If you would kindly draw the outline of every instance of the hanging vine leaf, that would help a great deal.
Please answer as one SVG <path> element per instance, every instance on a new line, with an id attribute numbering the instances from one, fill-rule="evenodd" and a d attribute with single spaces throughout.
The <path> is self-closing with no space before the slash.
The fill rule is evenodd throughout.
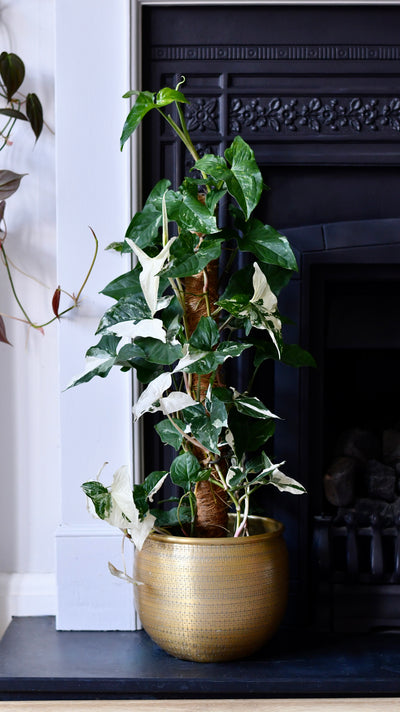
<path id="1" fill-rule="evenodd" d="M 0 200 L 4 200 L 11 196 L 14 192 L 15 193 L 19 186 L 22 178 L 25 174 L 18 174 L 12 171 L 8 170 L 0 170 Z"/>
<path id="2" fill-rule="evenodd" d="M 11 118 L 18 119 L 26 121 L 28 120 L 27 118 L 22 112 L 15 109 L 9 108 L 2 108 L 4 109 L 0 109 L 0 114 L 3 115 L 7 116 Z"/>
<path id="3" fill-rule="evenodd" d="M 28 93 L 26 100 L 26 111 L 29 122 L 37 140 L 41 133 L 43 126 L 43 112 L 41 103 L 39 99 L 35 93 Z"/>
<path id="4" fill-rule="evenodd" d="M 59 308 L 61 292 L 60 286 L 58 286 L 55 291 L 53 295 L 52 302 L 52 308 L 53 312 L 58 319 L 59 319 Z"/>
<path id="5" fill-rule="evenodd" d="M 13 96 L 23 82 L 25 74 L 25 69 L 23 61 L 14 53 L 8 53 L 4 51 L 0 56 L 0 74 L 6 88 L 7 98 L 8 102 L 10 102 Z"/>
<path id="6" fill-rule="evenodd" d="M 0 317 L 0 342 L 6 343 L 10 345 L 12 345 L 10 341 L 8 339 L 6 335 L 6 331 L 4 321 L 1 315 Z"/>

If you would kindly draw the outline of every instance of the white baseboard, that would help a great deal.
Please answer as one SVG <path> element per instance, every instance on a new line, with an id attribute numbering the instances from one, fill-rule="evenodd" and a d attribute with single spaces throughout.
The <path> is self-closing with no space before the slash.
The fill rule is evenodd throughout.
<path id="1" fill-rule="evenodd" d="M 58 604 L 56 618 L 57 630 L 136 630 L 139 626 L 134 607 L 132 585 L 111 575 L 108 569 L 109 560 L 119 569 L 124 568 L 121 553 L 122 534 L 101 521 L 92 527 L 76 527 L 62 524 L 56 534 Z M 128 542 L 125 547 L 125 562 L 128 573 L 133 569 L 133 546 Z"/>
<path id="2" fill-rule="evenodd" d="M 0 573 L 0 638 L 11 621 L 12 616 L 32 616 L 55 615 L 57 607 L 56 577 L 54 573 Z"/>

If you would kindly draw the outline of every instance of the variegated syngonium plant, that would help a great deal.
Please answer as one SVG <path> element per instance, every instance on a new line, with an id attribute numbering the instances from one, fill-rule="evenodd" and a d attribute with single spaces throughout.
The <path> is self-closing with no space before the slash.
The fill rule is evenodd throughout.
<path id="1" fill-rule="evenodd" d="M 152 190 L 142 210 L 133 217 L 123 242 L 109 246 L 121 252 L 132 252 L 137 266 L 109 283 L 102 293 L 114 299 L 99 323 L 100 341 L 87 351 L 85 372 L 70 385 L 84 383 L 96 376 L 105 377 L 115 365 L 123 371 L 134 369 L 144 389 L 133 407 L 134 419 L 159 411 L 165 417 L 154 426 L 162 442 L 175 448 L 177 454 L 168 471 L 153 472 L 132 489 L 127 468 L 120 468 L 108 488 L 97 480 L 85 483 L 82 487 L 93 503 L 97 515 L 122 529 L 140 547 L 151 528 L 176 527 L 183 535 L 202 536 L 227 535 L 227 510 L 235 512 L 234 536 L 246 535 L 250 496 L 263 485 L 273 485 L 280 490 L 297 494 L 305 492 L 303 486 L 279 470 L 284 463 L 274 464 L 263 449 L 274 431 L 277 416 L 249 389 L 239 393 L 233 384 L 225 384 L 222 366 L 227 359 L 240 357 L 244 351 L 253 350 L 252 379 L 265 359 L 276 359 L 295 366 L 314 364 L 311 356 L 297 346 L 283 343 L 282 320 L 278 310 L 278 295 L 298 266 L 287 238 L 252 215 L 266 187 L 250 146 L 238 135 L 223 155 L 210 154 L 199 157 L 186 128 L 183 107 L 188 101 L 178 87 L 157 92 L 131 92 L 137 96 L 123 129 L 121 148 L 149 111 L 158 111 L 180 138 L 195 161 L 192 172 L 175 191 L 168 180 L 160 180 Z M 173 508 L 161 511 L 152 507 L 153 496 L 168 475 L 184 492 Z M 218 204 L 229 193 L 232 227 L 222 229 L 218 223 Z M 218 290 L 218 259 L 225 252 L 224 290 Z M 248 265 L 238 270 L 234 262 L 238 252 L 251 253 Z M 164 108 L 172 105 L 176 111 L 176 120 Z"/>

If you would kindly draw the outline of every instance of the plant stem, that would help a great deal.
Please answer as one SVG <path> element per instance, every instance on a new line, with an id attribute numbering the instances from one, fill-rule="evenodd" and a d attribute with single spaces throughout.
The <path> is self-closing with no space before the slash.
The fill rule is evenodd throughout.
<path id="1" fill-rule="evenodd" d="M 90 228 L 91 231 L 95 240 L 95 252 L 89 269 L 83 283 L 76 297 L 72 296 L 74 303 L 73 305 L 65 309 L 56 316 L 53 317 L 49 320 L 41 324 L 35 324 L 30 318 L 23 306 L 16 292 L 14 283 L 12 277 L 8 259 L 4 247 L 4 239 L 0 244 L 0 249 L 2 253 L 8 277 L 13 294 L 16 301 L 25 318 L 26 322 L 33 328 L 39 330 L 49 325 L 59 318 L 78 306 L 79 299 L 92 271 L 98 252 L 98 241 L 94 231 Z"/>
<path id="2" fill-rule="evenodd" d="M 206 453 L 209 458 L 210 454 L 209 450 L 194 438 L 186 433 L 177 425 L 169 414 L 166 414 L 168 419 L 174 427 L 182 436 L 185 439 L 192 444 L 195 448 L 199 448 Z"/>
<path id="3" fill-rule="evenodd" d="M 89 226 L 90 231 L 91 231 L 95 241 L 95 250 L 93 258 L 86 276 L 82 285 L 76 297 L 75 301 L 76 305 L 82 292 L 89 278 L 95 263 L 97 257 L 98 251 L 98 240 L 92 228 Z"/>

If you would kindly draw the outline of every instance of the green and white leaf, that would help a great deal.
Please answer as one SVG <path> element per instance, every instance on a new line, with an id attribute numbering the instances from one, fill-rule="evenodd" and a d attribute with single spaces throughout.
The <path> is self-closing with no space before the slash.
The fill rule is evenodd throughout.
<path id="1" fill-rule="evenodd" d="M 151 318 L 151 313 L 144 297 L 140 292 L 126 297 L 121 298 L 118 302 L 111 306 L 104 314 L 100 321 L 97 331 L 97 333 L 102 333 L 108 330 L 110 326 L 126 321 L 132 321 L 136 323 L 142 320 Z"/>
<path id="2" fill-rule="evenodd" d="M 159 236 L 159 229 L 162 224 L 162 197 L 171 185 L 169 180 L 163 178 L 154 186 L 147 199 L 142 211 L 136 213 L 133 218 L 126 232 L 125 237 L 133 240 L 137 245 L 143 249 L 158 242 Z"/>
<path id="3" fill-rule="evenodd" d="M 265 419 L 274 418 L 279 418 L 279 416 L 275 415 L 256 397 L 246 396 L 241 395 L 233 399 L 234 404 L 238 411 L 253 418 Z"/>
<path id="4" fill-rule="evenodd" d="M 142 267 L 142 271 L 139 277 L 141 287 L 152 317 L 157 310 L 158 295 L 160 278 L 159 273 L 162 269 L 165 262 L 169 257 L 170 248 L 176 238 L 172 237 L 156 257 L 150 257 L 138 246 L 130 239 L 126 237 L 126 240 L 136 255 Z"/>
<path id="5" fill-rule="evenodd" d="M 116 349 L 120 339 L 112 335 L 108 335 L 102 337 L 97 345 L 89 348 L 85 357 L 85 365 L 83 373 L 78 376 L 74 377 L 66 387 L 67 390 L 72 387 L 89 381 L 96 376 L 103 377 L 107 376 L 117 359 Z"/>
<path id="6" fill-rule="evenodd" d="M 219 258 L 223 240 L 218 238 L 210 240 L 205 239 L 201 242 L 199 247 L 197 247 L 199 241 L 197 235 L 183 233 L 177 240 L 171 250 L 171 260 L 168 266 L 164 270 L 162 274 L 164 277 L 175 278 L 181 278 L 196 274 L 200 272 L 213 260 Z"/>
<path id="7" fill-rule="evenodd" d="M 172 375 L 168 372 L 164 372 L 150 383 L 140 396 L 138 400 L 132 409 L 135 420 L 138 420 L 144 413 L 161 411 L 166 415 L 179 411 L 197 403 L 188 394 L 178 391 L 171 392 L 168 396 L 163 397 L 163 393 L 171 387 L 172 383 Z"/>
<path id="8" fill-rule="evenodd" d="M 171 418 L 172 422 L 167 418 L 154 426 L 162 442 L 171 446 L 178 451 L 182 444 L 183 439 L 183 435 L 174 427 L 173 423 L 176 423 L 183 432 L 185 429 L 185 423 L 179 419 L 175 418 Z"/>
<path id="9" fill-rule="evenodd" d="M 106 332 L 110 332 L 120 337 L 134 340 L 138 337 L 150 337 L 166 344 L 166 332 L 161 319 L 155 318 L 153 319 L 145 319 L 138 322 L 131 320 L 117 323 L 112 325 L 106 329 Z"/>
<path id="10" fill-rule="evenodd" d="M 269 483 L 277 487 L 280 491 L 298 495 L 306 492 L 305 488 L 296 480 L 285 475 L 276 468 L 272 473 Z"/>
<path id="11" fill-rule="evenodd" d="M 207 154 L 195 163 L 195 168 L 211 176 L 215 182 L 218 189 L 222 189 L 224 184 L 229 193 L 234 197 L 247 219 L 258 203 L 263 189 L 263 183 L 262 176 L 254 157 L 254 152 L 242 138 L 237 136 L 225 152 L 225 156 L 231 167 L 229 168 L 223 157 Z"/>

